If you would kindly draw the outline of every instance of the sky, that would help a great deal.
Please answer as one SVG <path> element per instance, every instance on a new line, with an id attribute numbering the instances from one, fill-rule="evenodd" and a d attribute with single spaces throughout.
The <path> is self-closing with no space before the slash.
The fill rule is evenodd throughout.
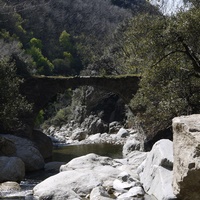
<path id="1" fill-rule="evenodd" d="M 176 13 L 177 12 L 181 9 L 188 9 L 189 5 L 190 4 L 185 5 L 183 1 L 184 0 L 150 0 L 150 3 L 156 6 L 158 6 L 161 11 L 164 15 L 171 15 Z"/>

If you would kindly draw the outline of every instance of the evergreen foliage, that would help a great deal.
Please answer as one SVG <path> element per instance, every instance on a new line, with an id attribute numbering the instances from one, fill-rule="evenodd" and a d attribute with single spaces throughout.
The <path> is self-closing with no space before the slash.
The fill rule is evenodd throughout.
<path id="1" fill-rule="evenodd" d="M 22 124 L 20 120 L 20 117 L 26 114 L 30 114 L 31 109 L 31 105 L 27 103 L 26 99 L 23 96 L 19 94 L 19 87 L 22 80 L 17 77 L 16 74 L 16 67 L 14 62 L 11 62 L 7 59 L 1 59 L 0 62 L 0 130 L 9 131 L 15 131 L 21 128 Z"/>

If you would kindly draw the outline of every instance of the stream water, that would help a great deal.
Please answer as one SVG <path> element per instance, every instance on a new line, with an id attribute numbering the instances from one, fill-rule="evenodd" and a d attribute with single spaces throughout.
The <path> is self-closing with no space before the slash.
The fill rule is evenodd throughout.
<path id="1" fill-rule="evenodd" d="M 121 145 L 105 144 L 89 144 L 85 145 L 74 145 L 59 147 L 54 149 L 53 158 L 54 161 L 68 162 L 74 158 L 85 155 L 91 153 L 95 153 L 102 156 L 107 156 L 113 158 L 122 158 L 122 147 Z"/>
<path id="2" fill-rule="evenodd" d="M 74 158 L 91 153 L 95 153 L 102 156 L 108 156 L 112 158 L 121 158 L 122 156 L 122 146 L 120 145 L 104 144 L 89 144 L 85 145 L 77 145 L 59 146 L 54 148 L 52 160 L 53 161 L 68 162 Z M 19 192 L 4 193 L 0 191 L 0 199 L 4 199 L 4 200 L 8 199 L 13 200 L 33 200 L 32 191 L 32 189 L 34 186 L 50 176 L 54 175 L 53 173 L 49 172 L 45 172 L 46 171 L 42 170 L 39 171 L 27 174 L 25 178 L 20 184 L 22 190 Z"/>

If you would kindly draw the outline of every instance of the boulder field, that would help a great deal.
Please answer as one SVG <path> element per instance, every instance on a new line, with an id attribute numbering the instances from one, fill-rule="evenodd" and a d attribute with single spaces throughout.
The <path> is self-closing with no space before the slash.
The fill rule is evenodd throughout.
<path id="1" fill-rule="evenodd" d="M 45 159 L 49 157 L 52 153 L 52 143 L 50 139 L 45 134 L 39 133 L 37 134 L 36 134 L 34 139 L 36 140 L 40 140 L 40 141 L 39 145 L 32 140 L 32 141 L 26 138 L 19 137 L 14 135 L 5 134 L 1 134 L 0 137 L 0 183 L 7 181 L 15 181 L 19 182 L 24 178 L 25 174 L 25 172 L 29 172 L 39 170 L 44 168 L 45 164 Z"/>
<path id="2" fill-rule="evenodd" d="M 100 133 L 87 136 L 84 140 L 78 141 L 82 143 L 95 142 L 105 142 L 109 137 L 111 142 L 120 140 L 123 145 L 123 158 L 119 159 L 113 159 L 109 157 L 102 156 L 92 153 L 74 159 L 67 163 L 50 162 L 45 164 L 43 160 L 34 161 L 36 166 L 43 166 L 45 170 L 53 170 L 59 173 L 46 179 L 33 188 L 33 195 L 35 199 L 47 199 L 58 200 L 69 199 L 74 200 L 79 199 L 102 200 L 116 199 L 129 200 L 172 200 L 176 199 L 185 200 L 200 200 L 200 168 L 199 170 L 200 162 L 200 115 L 191 115 L 189 116 L 182 116 L 174 118 L 172 123 L 174 137 L 173 142 L 167 139 L 158 140 L 153 146 L 150 152 L 143 152 L 143 142 L 139 136 L 137 131 L 128 129 L 120 128 L 116 134 Z M 19 181 L 26 170 L 32 168 L 27 168 L 27 164 L 24 159 L 25 156 L 19 154 L 18 146 L 12 137 L 1 135 L 1 151 L 0 172 L 9 173 L 13 176 L 8 180 L 0 173 L 1 182 L 8 181 Z M 35 152 L 36 158 L 38 157 L 37 151 L 30 148 L 30 143 L 26 141 L 29 146 L 25 146 L 31 153 Z M 0 187 L 5 188 L 4 184 Z"/>

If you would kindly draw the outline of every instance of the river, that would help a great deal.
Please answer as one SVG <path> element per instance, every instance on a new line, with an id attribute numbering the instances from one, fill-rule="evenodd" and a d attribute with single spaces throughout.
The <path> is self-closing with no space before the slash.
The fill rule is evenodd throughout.
<path id="1" fill-rule="evenodd" d="M 107 156 L 113 158 L 122 158 L 122 146 L 120 145 L 106 144 L 89 144 L 85 145 L 76 145 L 58 146 L 54 147 L 52 159 L 52 161 L 66 162 L 66 163 L 73 159 L 74 158 L 85 155 L 91 153 L 95 153 L 102 156 Z M 20 185 L 22 189 L 20 192 L 10 193 L 6 193 L 0 192 L 0 199 L 4 199 L 4 200 L 8 199 L 13 200 L 33 200 L 32 191 L 32 190 L 34 186 L 50 176 L 54 175 L 56 173 L 48 172 L 43 171 L 45 170 L 41 170 L 36 172 L 28 173 L 23 181 L 21 181 Z"/>

